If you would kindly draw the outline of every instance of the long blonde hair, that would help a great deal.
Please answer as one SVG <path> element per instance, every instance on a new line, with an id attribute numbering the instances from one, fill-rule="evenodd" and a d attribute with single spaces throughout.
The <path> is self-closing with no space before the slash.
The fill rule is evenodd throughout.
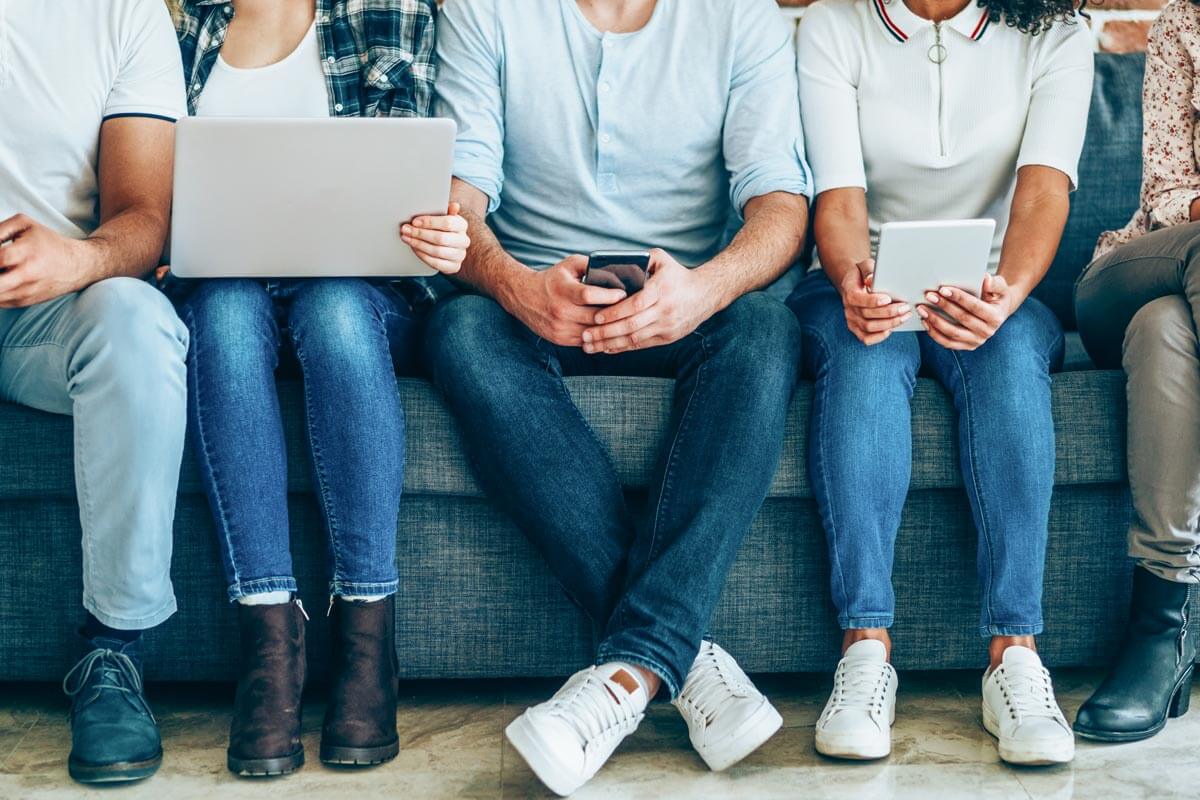
<path id="1" fill-rule="evenodd" d="M 183 0 L 166 0 L 166 4 L 170 12 L 173 19 L 178 20 L 179 16 L 182 12 Z"/>

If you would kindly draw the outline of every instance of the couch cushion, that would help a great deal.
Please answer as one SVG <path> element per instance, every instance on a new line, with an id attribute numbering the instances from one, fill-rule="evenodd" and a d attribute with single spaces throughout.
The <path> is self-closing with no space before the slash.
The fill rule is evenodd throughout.
<path id="1" fill-rule="evenodd" d="M 1053 399 L 1058 432 L 1058 484 L 1104 484 L 1124 481 L 1125 471 L 1123 375 L 1117 372 L 1085 371 L 1054 376 Z M 672 387 L 670 381 L 646 378 L 573 378 L 566 381 L 582 412 L 606 446 L 624 483 L 633 488 L 645 487 L 649 479 L 658 445 L 665 437 Z M 0 499 L 73 498 L 72 434 L 70 418 L 53 416 L 9 404 L 0 404 Z M 404 490 L 409 494 L 483 496 L 468 469 L 455 425 L 442 400 L 426 381 L 402 378 L 401 392 L 408 419 L 408 466 Z M 961 487 L 951 405 L 945 391 L 933 381 L 921 379 L 914 396 L 914 489 Z M 810 383 L 803 383 L 797 391 L 785 432 L 785 453 L 770 496 L 806 498 L 813 496 L 808 478 L 806 437 L 812 392 Z M 297 384 L 281 384 L 281 402 L 289 438 L 289 487 L 292 492 L 311 492 L 307 449 L 302 444 L 302 398 Z M 185 458 L 182 485 L 183 492 L 196 495 L 203 491 L 190 451 Z"/>
<path id="2" fill-rule="evenodd" d="M 1080 167 L 1080 186 L 1073 196 L 1070 216 L 1058 254 L 1047 276 L 1034 293 L 1059 316 L 1068 329 L 1074 329 L 1073 286 L 1080 272 L 1091 260 L 1099 235 L 1105 231 L 1123 227 L 1137 210 L 1140 195 L 1142 126 L 1141 97 L 1145 58 L 1143 53 L 1129 54 L 1097 54 L 1096 59 L 1096 78 L 1086 140 Z"/>

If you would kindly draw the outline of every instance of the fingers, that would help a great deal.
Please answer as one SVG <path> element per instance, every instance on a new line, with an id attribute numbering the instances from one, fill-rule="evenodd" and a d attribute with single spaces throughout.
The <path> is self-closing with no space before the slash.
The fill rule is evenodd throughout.
<path id="1" fill-rule="evenodd" d="M 25 270 L 16 268 L 7 271 L 0 276 L 0 308 L 7 308 L 22 307 L 27 304 L 28 286 L 30 282 Z"/>
<path id="2" fill-rule="evenodd" d="M 6 270 L 14 268 L 24 261 L 27 254 L 27 248 L 20 243 L 15 243 L 4 247 L 0 247 L 0 269 Z"/>
<path id="3" fill-rule="evenodd" d="M 571 255 L 562 261 L 556 266 L 561 268 L 574 278 L 581 280 L 587 272 L 588 258 L 582 255 Z"/>
<path id="4" fill-rule="evenodd" d="M 600 342 L 589 344 L 585 343 L 584 348 L 586 352 L 613 355 L 634 350 L 647 349 L 670 343 L 664 328 L 657 324 L 653 324 L 626 336 L 620 336 Z"/>
<path id="5" fill-rule="evenodd" d="M 0 222 L 0 243 L 6 242 L 15 239 L 23 233 L 31 229 L 34 225 L 34 221 L 30 218 L 23 214 L 18 214 Z"/>
<path id="6" fill-rule="evenodd" d="M 579 281 L 572 279 L 565 287 L 565 298 L 576 305 L 581 306 L 609 306 L 625 300 L 627 296 L 623 290 L 585 284 Z M 595 309 L 589 309 L 589 321 L 595 321 Z"/>
<path id="7" fill-rule="evenodd" d="M 451 204 L 451 212 L 446 215 L 436 216 L 427 215 L 415 217 L 411 222 L 403 226 L 422 230 L 429 229 L 457 233 L 466 233 L 468 226 L 466 219 L 458 215 L 454 209 L 458 204 Z"/>
<path id="8" fill-rule="evenodd" d="M 457 274 L 461 269 L 462 265 L 460 260 L 449 260 L 433 257 L 417 251 L 417 258 L 423 263 L 442 274 L 449 275 Z"/>
<path id="9" fill-rule="evenodd" d="M 911 314 L 912 308 L 907 303 L 899 302 L 894 302 L 888 305 L 880 307 L 876 307 L 856 308 L 856 313 L 861 317 L 865 319 L 888 319 L 895 318 Z"/>
<path id="10" fill-rule="evenodd" d="M 653 307 L 645 311 L 584 332 L 583 337 L 585 351 L 594 352 L 607 349 L 619 340 L 626 341 L 635 346 L 647 337 L 642 332 L 658 320 L 657 310 Z"/>
<path id="11" fill-rule="evenodd" d="M 430 244 L 447 247 L 453 247 L 465 250 L 469 247 L 470 240 L 465 232 L 450 232 L 439 229 L 417 228 L 410 225 L 403 225 L 401 229 L 401 237 L 408 243 L 415 241 L 422 241 Z"/>
<path id="12" fill-rule="evenodd" d="M 437 245 L 414 239 L 405 239 L 406 243 L 419 255 L 425 255 L 435 259 L 460 262 L 465 254 L 465 248 L 460 248 Z"/>
<path id="13" fill-rule="evenodd" d="M 973 350 L 983 343 L 984 339 L 971 331 L 941 317 L 935 311 L 919 307 L 918 312 L 925 322 L 927 331 L 936 342 L 949 349 L 962 350 Z"/>
<path id="14" fill-rule="evenodd" d="M 661 297 L 661 289 L 657 283 L 648 283 L 643 289 L 598 313 L 596 319 L 598 326 L 624 319 L 643 312 L 657 304 Z"/>
<path id="15" fill-rule="evenodd" d="M 960 325 L 978 336 L 985 338 L 990 337 L 994 330 L 989 319 L 984 319 L 961 305 L 943 296 L 932 292 L 927 294 L 927 300 L 948 315 Z"/>

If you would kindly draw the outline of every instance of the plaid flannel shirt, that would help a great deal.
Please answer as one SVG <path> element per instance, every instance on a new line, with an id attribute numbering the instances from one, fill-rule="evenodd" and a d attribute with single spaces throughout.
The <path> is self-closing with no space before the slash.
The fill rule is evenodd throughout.
<path id="1" fill-rule="evenodd" d="M 330 116 L 347 117 L 429 117 L 437 71 L 435 47 L 436 0 L 317 0 L 315 21 L 329 97 Z M 216 62 L 234 13 L 233 0 L 185 0 L 176 20 L 186 82 L 189 113 L 195 114 L 196 104 Z M 422 305 L 433 302 L 452 288 L 453 284 L 441 277 L 396 281 L 409 300 Z"/>

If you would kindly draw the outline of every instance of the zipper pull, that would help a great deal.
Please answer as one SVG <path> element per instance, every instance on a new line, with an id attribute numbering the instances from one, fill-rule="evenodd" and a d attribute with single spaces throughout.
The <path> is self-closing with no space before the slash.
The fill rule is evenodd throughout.
<path id="1" fill-rule="evenodd" d="M 931 46 L 928 52 L 928 57 L 932 63 L 940 65 L 946 61 L 948 54 L 948 49 L 944 46 L 942 36 L 942 22 L 934 22 L 935 38 L 935 44 Z"/>
<path id="2" fill-rule="evenodd" d="M 294 601 L 304 617 L 306 621 L 311 621 L 309 616 L 306 611 L 301 600 L 297 597 Z"/>
<path id="3" fill-rule="evenodd" d="M 330 594 L 329 603 L 326 616 L 331 617 L 334 605 L 335 599 L 334 595 Z"/>

